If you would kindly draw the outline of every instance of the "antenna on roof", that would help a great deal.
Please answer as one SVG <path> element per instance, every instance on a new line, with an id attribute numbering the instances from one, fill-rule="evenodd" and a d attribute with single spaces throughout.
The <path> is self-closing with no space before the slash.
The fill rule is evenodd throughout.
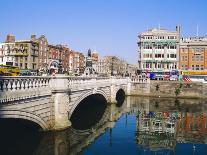
<path id="1" fill-rule="evenodd" d="M 198 25 L 197 23 L 197 28 L 196 37 L 198 37 L 199 30 Z"/>

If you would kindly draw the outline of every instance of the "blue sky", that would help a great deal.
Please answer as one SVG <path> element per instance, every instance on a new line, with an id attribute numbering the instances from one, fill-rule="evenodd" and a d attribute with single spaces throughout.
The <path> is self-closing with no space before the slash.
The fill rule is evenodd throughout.
<path id="1" fill-rule="evenodd" d="M 137 59 L 137 37 L 138 33 L 144 31 L 148 28 L 158 27 L 160 22 L 161 27 L 171 30 L 175 30 L 175 25 L 180 25 L 183 37 L 196 36 L 196 27 L 199 26 L 199 35 L 202 36 L 207 35 L 207 0 L 0 0 L 0 41 L 4 41 L 7 33 L 15 34 L 16 39 L 29 39 L 30 35 L 34 34 L 38 35 L 45 34 L 50 44 L 67 44 L 72 49 L 86 53 L 88 48 L 96 49 L 100 54 L 101 56 L 110 55 L 115 55 L 125 59 L 129 62 L 135 64 Z"/>

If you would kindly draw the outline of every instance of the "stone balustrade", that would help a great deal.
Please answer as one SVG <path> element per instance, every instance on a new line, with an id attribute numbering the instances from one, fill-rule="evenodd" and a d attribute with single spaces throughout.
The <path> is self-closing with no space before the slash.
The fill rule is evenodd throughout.
<path id="1" fill-rule="evenodd" d="M 49 85 L 50 77 L 32 76 L 34 77 L 28 76 L 15 76 L 17 77 L 11 76 L 6 76 L 4 77 L 0 77 L 0 92 L 13 91 L 13 92 L 16 91 L 29 89 L 33 89 L 38 88 L 38 89 L 42 87 L 49 87 Z"/>
<path id="2" fill-rule="evenodd" d="M 131 79 L 131 83 L 150 83 L 150 79 L 145 76 L 139 75 L 140 76 L 132 77 Z"/>
<path id="3" fill-rule="evenodd" d="M 27 76 L 15 76 L 17 77 L 9 76 L 1 77 L 0 78 L 0 103 L 2 103 L 6 102 L 6 103 L 14 101 L 19 100 L 41 96 L 43 96 L 51 94 L 50 87 L 50 77 L 46 77 L 34 76 L 35 77 Z"/>
<path id="4" fill-rule="evenodd" d="M 130 81 L 129 80 L 128 78 L 118 78 L 112 77 L 114 78 L 104 77 L 71 77 L 62 75 L 56 76 L 4 76 L 0 77 L 0 103 L 3 102 L 13 101 L 28 98 L 37 97 L 46 95 L 50 95 L 52 91 L 66 90 L 70 91 L 71 90 L 82 90 L 86 89 L 102 87 L 106 87 L 112 85 L 118 85 L 125 84 Z"/>

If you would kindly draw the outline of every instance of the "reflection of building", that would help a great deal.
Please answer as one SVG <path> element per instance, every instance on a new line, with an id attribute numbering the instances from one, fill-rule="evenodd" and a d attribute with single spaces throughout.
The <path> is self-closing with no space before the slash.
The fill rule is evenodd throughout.
<path id="1" fill-rule="evenodd" d="M 202 38 L 194 37 L 196 38 L 192 38 L 182 39 L 180 45 L 180 50 L 179 69 L 184 70 L 207 70 L 207 53 L 206 55 L 207 49 L 207 38 Z"/>
<path id="2" fill-rule="evenodd" d="M 206 143 L 205 138 L 201 138 L 201 137 L 206 135 L 207 131 L 207 115 L 202 113 L 200 114 L 185 112 L 153 112 L 151 111 L 147 112 L 144 110 L 140 110 L 137 116 L 137 143 L 144 146 L 148 146 L 152 149 L 150 150 L 161 148 L 165 148 L 174 149 L 177 142 L 178 143 L 192 142 L 201 143 Z"/>

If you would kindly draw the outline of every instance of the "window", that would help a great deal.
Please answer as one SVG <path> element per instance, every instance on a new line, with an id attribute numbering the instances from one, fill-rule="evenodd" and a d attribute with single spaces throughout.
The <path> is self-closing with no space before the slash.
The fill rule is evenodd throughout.
<path id="1" fill-rule="evenodd" d="M 200 57 L 200 61 L 204 61 L 204 56 L 202 54 Z"/>
<path id="2" fill-rule="evenodd" d="M 199 61 L 200 55 L 196 55 L 196 61 Z"/>
<path id="3" fill-rule="evenodd" d="M 195 56 L 192 56 L 192 61 L 195 61 Z"/>
<path id="4" fill-rule="evenodd" d="M 25 63 L 25 69 L 27 69 L 27 63 Z"/>
<path id="5" fill-rule="evenodd" d="M 196 70 L 199 70 L 199 65 L 196 65 Z"/>
<path id="6" fill-rule="evenodd" d="M 186 55 L 185 57 L 185 61 L 188 61 L 188 57 Z"/>
<path id="7" fill-rule="evenodd" d="M 200 70 L 204 70 L 204 65 L 201 65 L 200 68 Z"/>
<path id="8" fill-rule="evenodd" d="M 170 58 L 176 58 L 176 54 L 170 54 Z"/>
<path id="9" fill-rule="evenodd" d="M 195 70 L 194 65 L 192 65 L 192 70 Z"/>

